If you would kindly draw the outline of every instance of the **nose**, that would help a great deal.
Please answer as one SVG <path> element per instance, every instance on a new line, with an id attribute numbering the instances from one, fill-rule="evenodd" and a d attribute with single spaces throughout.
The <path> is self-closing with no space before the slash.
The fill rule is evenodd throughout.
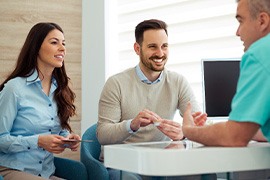
<path id="1" fill-rule="evenodd" d="M 59 50 L 63 51 L 67 50 L 66 49 L 65 45 L 61 44 L 60 43 Z"/>
<path id="2" fill-rule="evenodd" d="M 238 27 L 236 31 L 236 36 L 240 36 L 240 31 L 239 33 L 240 29 L 239 31 L 240 28 Z"/>
<path id="3" fill-rule="evenodd" d="M 165 55 L 163 54 L 165 54 L 163 49 L 162 48 L 161 46 L 159 49 L 158 47 L 155 53 L 156 56 L 161 57 Z"/>

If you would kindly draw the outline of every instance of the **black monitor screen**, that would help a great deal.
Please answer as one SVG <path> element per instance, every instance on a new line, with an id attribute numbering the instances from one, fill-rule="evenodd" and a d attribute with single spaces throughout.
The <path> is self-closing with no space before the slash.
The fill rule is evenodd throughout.
<path id="1" fill-rule="evenodd" d="M 202 60 L 203 86 L 204 93 L 203 91 L 204 109 L 208 116 L 209 117 L 228 117 L 231 110 L 231 102 L 236 90 L 237 83 L 239 75 L 239 67 L 240 59 L 219 59 L 217 60 Z"/>

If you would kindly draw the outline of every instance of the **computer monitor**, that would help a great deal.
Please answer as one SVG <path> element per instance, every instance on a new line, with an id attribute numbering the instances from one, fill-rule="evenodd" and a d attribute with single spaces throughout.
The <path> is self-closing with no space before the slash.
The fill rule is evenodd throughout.
<path id="1" fill-rule="evenodd" d="M 239 71 L 240 59 L 202 59 L 202 67 L 203 101 L 203 106 L 204 112 L 208 113 L 208 118 L 219 120 L 224 120 L 228 119 L 229 114 L 231 110 L 231 102 L 233 97 L 235 93 L 239 75 Z"/>

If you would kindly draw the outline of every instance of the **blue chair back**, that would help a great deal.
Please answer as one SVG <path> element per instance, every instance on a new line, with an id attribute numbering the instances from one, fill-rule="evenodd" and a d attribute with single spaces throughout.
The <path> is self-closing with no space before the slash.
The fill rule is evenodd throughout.
<path id="1" fill-rule="evenodd" d="M 89 127 L 83 135 L 82 138 L 84 140 L 92 140 L 94 141 L 90 143 L 86 142 L 82 142 L 81 146 L 83 147 L 82 149 L 86 150 L 90 151 L 89 152 L 93 157 L 94 158 L 98 160 L 99 158 L 100 153 L 101 149 L 101 146 L 96 136 L 96 132 L 97 124 L 92 125 L 90 128 Z"/>
<path id="2" fill-rule="evenodd" d="M 109 179 L 109 175 L 107 170 L 103 163 L 99 161 L 100 152 L 101 150 L 101 146 L 96 136 L 96 132 L 97 124 L 94 124 L 86 130 L 82 137 L 82 140 L 93 140 L 93 142 L 82 142 L 81 145 L 81 155 L 80 153 L 81 162 L 86 166 L 87 172 L 89 179 L 94 179 L 92 180 L 100 179 L 105 180 Z"/>
<path id="3" fill-rule="evenodd" d="M 56 168 L 54 176 L 61 177 L 61 178 L 71 180 L 87 180 L 88 178 L 87 171 L 85 166 L 82 162 L 70 159 L 58 157 L 54 157 L 54 163 Z"/>

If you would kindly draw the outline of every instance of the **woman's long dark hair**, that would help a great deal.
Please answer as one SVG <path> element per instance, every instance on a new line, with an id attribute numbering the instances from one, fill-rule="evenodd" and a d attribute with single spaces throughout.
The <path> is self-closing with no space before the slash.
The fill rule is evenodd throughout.
<path id="1" fill-rule="evenodd" d="M 59 30 L 63 33 L 62 28 L 58 25 L 54 23 L 39 23 L 34 25 L 27 36 L 27 37 L 19 55 L 17 61 L 16 66 L 14 70 L 0 86 L 0 92 L 4 88 L 4 84 L 10 80 L 16 77 L 28 77 L 33 74 L 35 69 L 39 70 L 38 69 L 37 64 L 37 59 L 40 48 L 44 40 L 48 33 L 55 29 Z M 76 108 L 74 104 L 75 97 L 75 93 L 71 90 L 69 86 L 69 82 L 70 78 L 67 76 L 65 68 L 64 61 L 62 67 L 54 69 L 52 76 L 56 79 L 58 87 L 57 88 L 54 95 L 54 98 L 57 104 L 58 110 L 58 115 L 61 123 L 61 127 L 68 130 L 72 132 L 71 128 L 69 124 L 70 118 L 76 114 Z"/>

